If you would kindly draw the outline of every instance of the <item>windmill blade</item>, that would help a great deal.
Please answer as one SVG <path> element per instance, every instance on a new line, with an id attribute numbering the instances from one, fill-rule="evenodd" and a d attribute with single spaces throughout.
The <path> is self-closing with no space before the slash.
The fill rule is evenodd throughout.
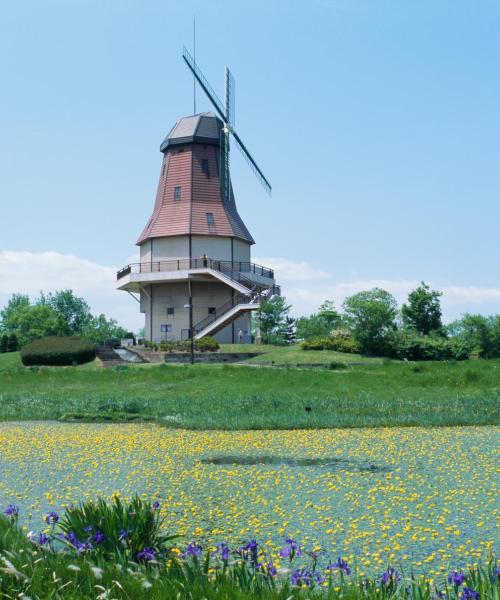
<path id="1" fill-rule="evenodd" d="M 250 166 L 253 170 L 268 194 L 271 195 L 271 191 L 272 189 L 270 184 L 257 164 L 235 131 L 232 130 L 231 132 L 235 140 L 236 145 Z"/>
<path id="2" fill-rule="evenodd" d="M 234 128 L 235 122 L 235 83 L 234 78 L 230 71 L 226 65 L 226 120 L 232 128 Z"/>
<path id="3" fill-rule="evenodd" d="M 201 71 L 196 64 L 193 58 L 185 47 L 183 49 L 183 58 L 189 68 L 200 85 L 207 95 L 210 100 L 222 119 L 226 120 L 225 110 L 223 104 L 214 91 Z"/>
<path id="4" fill-rule="evenodd" d="M 220 177 L 222 198 L 226 202 L 230 202 L 230 177 L 229 173 L 230 159 L 230 133 L 228 128 L 224 127 L 220 133 L 220 143 L 221 155 L 220 166 L 221 170 Z"/>

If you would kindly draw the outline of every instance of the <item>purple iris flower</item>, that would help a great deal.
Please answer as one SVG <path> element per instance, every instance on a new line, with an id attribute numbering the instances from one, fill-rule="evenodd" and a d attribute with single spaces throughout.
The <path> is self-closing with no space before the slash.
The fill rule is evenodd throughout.
<path id="1" fill-rule="evenodd" d="M 91 525 L 89 525 L 85 527 L 84 526 L 83 531 L 87 533 L 91 533 L 93 530 L 93 526 Z"/>
<path id="2" fill-rule="evenodd" d="M 79 542 L 75 533 L 71 531 L 67 532 L 61 536 L 73 545 L 73 546 L 77 547 L 79 543 Z"/>
<path id="3" fill-rule="evenodd" d="M 241 553 L 242 557 L 246 560 L 250 559 L 253 565 L 257 567 L 259 562 L 258 559 L 258 542 L 254 539 L 251 540 L 245 545 L 241 548 Z"/>
<path id="4" fill-rule="evenodd" d="M 76 544 L 76 549 L 77 555 L 83 554 L 84 553 L 93 549 L 93 546 L 90 541 L 81 543 L 77 541 Z"/>
<path id="5" fill-rule="evenodd" d="M 58 522 L 59 518 L 59 517 L 58 513 L 52 511 L 46 515 L 45 520 L 46 524 L 49 525 L 54 525 Z"/>
<path id="6" fill-rule="evenodd" d="M 155 560 L 156 556 L 156 550 L 150 547 L 145 547 L 142 551 L 137 554 L 137 559 L 145 561 L 145 562 Z"/>
<path id="7" fill-rule="evenodd" d="M 3 511 L 6 516 L 13 517 L 13 518 L 18 516 L 19 514 L 19 507 L 13 504 L 9 504 L 4 511 Z"/>
<path id="8" fill-rule="evenodd" d="M 479 598 L 479 593 L 476 591 L 470 588 L 466 587 L 464 587 L 461 596 L 462 600 L 478 600 Z"/>
<path id="9" fill-rule="evenodd" d="M 267 571 L 267 572 L 271 577 L 275 577 L 277 574 L 277 570 L 273 563 L 271 562 L 270 562 L 266 565 Z"/>
<path id="10" fill-rule="evenodd" d="M 351 570 L 346 560 L 345 560 L 340 557 L 339 557 L 337 561 L 334 563 L 330 563 L 327 568 L 330 570 L 340 570 L 338 571 L 343 572 L 347 575 L 350 575 L 351 571 Z"/>
<path id="11" fill-rule="evenodd" d="M 456 570 L 451 572 L 448 576 L 448 583 L 452 584 L 457 587 L 458 587 L 464 584 L 466 578 L 465 574 L 461 571 L 456 571 Z"/>
<path id="12" fill-rule="evenodd" d="M 302 568 L 303 569 L 297 569 L 292 572 L 291 577 L 291 584 L 295 586 L 302 585 L 310 586 L 312 583 L 312 576 L 311 572 L 306 570 Z"/>
<path id="13" fill-rule="evenodd" d="M 99 544 L 103 543 L 105 540 L 106 539 L 104 533 L 100 531 L 98 531 L 92 538 L 94 543 Z"/>
<path id="14" fill-rule="evenodd" d="M 196 558 L 200 556 L 202 551 L 202 547 L 201 545 L 194 542 L 191 542 L 186 549 L 181 555 L 182 558 L 192 557 L 196 557 Z"/>
<path id="15" fill-rule="evenodd" d="M 294 540 L 288 537 L 285 541 L 285 546 L 281 549 L 280 554 L 281 558 L 288 558 L 289 556 L 292 561 L 294 556 L 299 556 L 303 553 L 298 543 Z"/>
<path id="16" fill-rule="evenodd" d="M 118 540 L 121 541 L 122 541 L 129 537 L 129 536 L 131 532 L 132 531 L 123 529 L 118 532 Z"/>
<path id="17" fill-rule="evenodd" d="M 157 511 L 160 507 L 160 502 L 158 501 L 154 501 L 156 502 L 153 502 L 152 506 L 153 510 Z"/>
<path id="18" fill-rule="evenodd" d="M 49 538 L 45 533 L 41 532 L 40 532 L 36 540 L 39 545 L 45 545 L 49 542 Z"/>
<path id="19" fill-rule="evenodd" d="M 220 551 L 221 558 L 224 562 L 225 561 L 229 559 L 230 551 L 229 547 L 223 542 L 217 545 L 217 548 L 214 554 L 219 553 Z"/>
<path id="20" fill-rule="evenodd" d="M 491 582 L 494 583 L 498 580 L 500 580 L 500 569 L 497 567 L 495 567 L 492 572 L 491 578 Z"/>
<path id="21" fill-rule="evenodd" d="M 291 584 L 294 586 L 305 586 L 309 587 L 315 584 L 319 584 L 323 582 L 324 578 L 320 574 L 313 571 L 306 569 L 302 568 L 296 570 L 292 572 L 291 577 Z"/>
<path id="22" fill-rule="evenodd" d="M 397 583 L 401 578 L 394 568 L 390 567 L 381 575 L 381 583 L 387 587 L 397 584 Z"/>

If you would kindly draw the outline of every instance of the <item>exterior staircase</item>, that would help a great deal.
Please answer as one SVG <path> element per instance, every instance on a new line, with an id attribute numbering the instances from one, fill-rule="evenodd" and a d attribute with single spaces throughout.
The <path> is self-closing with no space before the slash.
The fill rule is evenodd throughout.
<path id="1" fill-rule="evenodd" d="M 231 299 L 206 317 L 194 325 L 193 329 L 194 335 L 194 339 L 200 339 L 208 335 L 214 335 L 235 320 L 245 312 L 259 309 L 260 301 L 272 298 L 273 296 L 280 295 L 280 290 L 279 286 L 264 287 L 257 284 L 239 273 L 239 283 L 242 283 L 247 288 L 247 292 L 233 295 Z"/>
<path id="2" fill-rule="evenodd" d="M 109 346 L 104 345 L 96 347 L 96 355 L 101 361 L 103 367 L 111 367 L 115 366 L 124 365 L 128 363 L 120 357 L 114 350 L 113 348 Z"/>

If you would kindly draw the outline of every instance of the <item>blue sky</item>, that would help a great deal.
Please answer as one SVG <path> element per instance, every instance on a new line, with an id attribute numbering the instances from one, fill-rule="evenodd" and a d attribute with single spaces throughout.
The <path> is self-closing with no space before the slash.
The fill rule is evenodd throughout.
<path id="1" fill-rule="evenodd" d="M 239 153 L 233 153 L 232 176 L 240 212 L 257 242 L 252 255 L 274 265 L 296 312 L 311 311 L 328 296 L 340 303 L 345 294 L 373 285 L 383 285 L 402 299 L 414 283 L 424 279 L 444 291 L 445 314 L 449 319 L 465 311 L 500 312 L 500 244 L 498 240 L 500 181 L 500 70 L 500 6 L 499 2 L 370 0 L 214 2 L 40 0 L 2 3 L 0 23 L 0 207 L 0 305 L 14 290 L 36 292 L 69 286 L 88 296 L 93 306 L 139 328 L 141 319 L 134 301 L 113 289 L 113 272 L 138 251 L 134 244 L 151 211 L 161 162 L 159 144 L 176 119 L 193 111 L 192 80 L 181 58 L 182 45 L 192 47 L 192 19 L 197 19 L 197 61 L 220 96 L 226 63 L 236 78 L 236 129 L 273 185 L 273 197 L 268 199 Z M 199 90 L 198 111 L 212 108 Z"/>

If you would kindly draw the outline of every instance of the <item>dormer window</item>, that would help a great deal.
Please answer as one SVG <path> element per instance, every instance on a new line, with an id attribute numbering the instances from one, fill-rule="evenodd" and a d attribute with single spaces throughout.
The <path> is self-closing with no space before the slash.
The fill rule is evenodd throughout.
<path id="1" fill-rule="evenodd" d="M 211 226 L 215 224 L 214 218 L 214 214 L 210 212 L 207 212 L 206 215 L 207 223 L 210 227 Z"/>
<path id="2" fill-rule="evenodd" d="M 202 159 L 201 162 L 201 169 L 204 174 L 208 177 L 210 176 L 208 159 Z"/>
<path id="3" fill-rule="evenodd" d="M 174 189 L 174 201 L 180 201 L 181 199 L 181 188 L 180 186 L 176 186 Z"/>

